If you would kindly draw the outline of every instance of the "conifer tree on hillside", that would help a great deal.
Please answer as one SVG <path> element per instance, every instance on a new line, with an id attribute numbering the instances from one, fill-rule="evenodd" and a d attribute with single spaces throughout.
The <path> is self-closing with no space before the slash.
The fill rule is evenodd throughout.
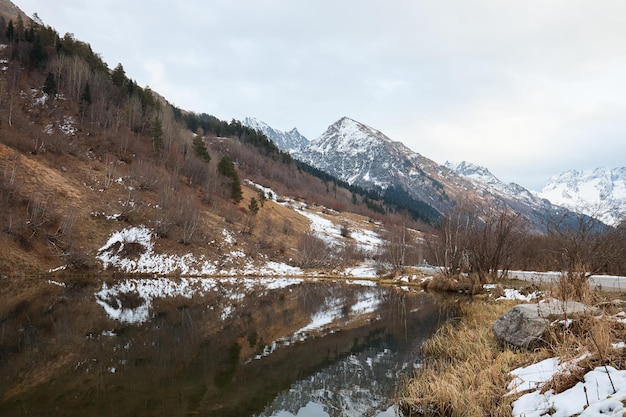
<path id="1" fill-rule="evenodd" d="M 218 172 L 224 176 L 232 180 L 231 187 L 231 199 L 237 203 L 239 203 L 243 197 L 243 193 L 241 187 L 241 182 L 239 176 L 234 168 L 234 164 L 232 160 L 229 156 L 223 156 L 218 165 Z"/>
<path id="2" fill-rule="evenodd" d="M 200 135 L 198 135 L 194 137 L 193 142 L 193 147 L 195 154 L 204 160 L 204 161 L 208 163 L 211 159 L 206 147 L 206 145 Z"/>
<path id="3" fill-rule="evenodd" d="M 10 20 L 7 26 L 7 28 L 5 34 L 6 37 L 9 42 L 14 42 L 15 40 L 15 30 L 14 25 L 12 20 Z"/>
<path id="4" fill-rule="evenodd" d="M 44 48 L 41 37 L 36 33 L 33 38 L 33 42 L 32 47 L 30 54 L 30 67 L 38 69 L 44 67 L 48 59 L 48 55 Z"/>
<path id="5" fill-rule="evenodd" d="M 44 83 L 43 92 L 49 96 L 50 97 L 54 98 L 58 91 L 58 88 L 56 80 L 53 73 L 52 72 L 48 72 L 46 79 Z"/>
<path id="6" fill-rule="evenodd" d="M 160 150 L 163 148 L 163 130 L 161 121 L 157 118 L 155 118 L 152 124 L 150 131 L 151 136 L 155 149 Z"/>
<path id="7" fill-rule="evenodd" d="M 260 210 L 259 205 L 255 197 L 252 197 L 248 206 L 248 209 L 254 214 L 255 214 Z"/>
<path id="8" fill-rule="evenodd" d="M 112 72 L 111 75 L 111 79 L 114 85 L 115 85 L 120 88 L 123 88 L 127 80 L 126 76 L 125 71 L 121 63 L 119 63 Z"/>

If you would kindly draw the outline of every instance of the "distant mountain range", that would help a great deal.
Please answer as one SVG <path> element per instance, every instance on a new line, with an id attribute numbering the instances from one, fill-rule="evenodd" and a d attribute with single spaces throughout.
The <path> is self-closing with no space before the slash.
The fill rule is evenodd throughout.
<path id="1" fill-rule="evenodd" d="M 427 217 L 441 215 L 462 200 L 494 207 L 511 209 L 521 214 L 537 229 L 543 229 L 548 218 L 563 214 L 563 208 L 588 215 L 593 215 L 608 224 L 615 224 L 626 208 L 626 168 L 611 170 L 601 168 L 589 173 L 585 172 L 569 171 L 551 179 L 541 193 L 532 192 L 515 183 L 503 183 L 486 168 L 466 161 L 441 165 L 413 151 L 400 142 L 394 141 L 379 131 L 347 117 L 343 117 L 329 126 L 319 138 L 309 141 L 295 129 L 285 132 L 275 129 L 257 119 L 246 118 L 242 124 L 261 131 L 281 149 L 290 153 L 295 158 L 353 185 L 378 192 L 389 200 L 409 200 L 422 205 L 421 209 Z"/>
<path id="2" fill-rule="evenodd" d="M 244 124 L 257 127 L 271 139 L 280 137 L 281 141 L 275 143 L 284 150 L 291 149 L 292 156 L 351 185 L 376 191 L 388 201 L 401 203 L 405 206 L 415 207 L 415 214 L 427 221 L 434 220 L 463 200 L 479 207 L 508 208 L 523 215 L 534 228 L 542 229 L 546 218 L 559 209 L 518 185 L 502 183 L 487 170 L 468 163 L 447 166 L 441 165 L 413 151 L 400 142 L 392 140 L 380 131 L 347 117 L 343 117 L 328 127 L 320 137 L 311 141 L 288 142 L 290 135 L 271 128 L 262 122 L 246 119 Z"/>
<path id="3" fill-rule="evenodd" d="M 602 167 L 591 170 L 584 170 L 580 171 L 574 170 L 566 171 L 551 178 L 543 188 L 539 195 L 544 198 L 548 199 L 553 203 L 581 213 L 595 217 L 608 224 L 615 225 L 626 217 L 626 167 L 610 169 Z"/>

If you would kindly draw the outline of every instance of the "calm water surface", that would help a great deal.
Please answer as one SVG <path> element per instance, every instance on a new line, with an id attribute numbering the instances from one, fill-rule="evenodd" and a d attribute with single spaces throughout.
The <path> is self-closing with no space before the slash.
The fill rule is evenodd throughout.
<path id="1" fill-rule="evenodd" d="M 242 279 L 221 280 L 164 279 L 128 280 L 80 291 L 52 283 L 43 296 L 57 301 L 49 308 L 50 300 L 43 303 L 41 318 L 26 317 L 15 305 L 6 315 L 0 333 L 0 416 L 227 416 L 250 417 L 369 416 L 394 417 L 393 399 L 399 384 L 419 366 L 418 346 L 435 331 L 448 314 L 430 295 L 407 289 L 328 281 L 308 282 L 297 279 L 266 280 Z"/>

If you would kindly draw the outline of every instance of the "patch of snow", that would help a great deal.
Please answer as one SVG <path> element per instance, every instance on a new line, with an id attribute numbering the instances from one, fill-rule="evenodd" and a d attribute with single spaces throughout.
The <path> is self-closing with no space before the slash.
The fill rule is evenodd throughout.
<path id="1" fill-rule="evenodd" d="M 224 242 L 230 245 L 231 245 L 235 242 L 234 237 L 231 232 L 225 229 L 222 230 L 222 235 L 224 239 Z"/>
<path id="2" fill-rule="evenodd" d="M 345 275 L 354 277 L 367 278 L 377 278 L 377 272 L 376 274 L 377 269 L 372 262 L 365 262 L 358 266 L 346 268 L 345 271 Z"/>
<path id="3" fill-rule="evenodd" d="M 508 386 L 509 391 L 507 395 L 511 395 L 531 390 L 534 390 L 541 387 L 554 376 L 560 364 L 560 358 L 549 358 L 539 362 L 528 366 L 515 369 L 511 373 L 515 378 Z"/>
<path id="4" fill-rule="evenodd" d="M 537 298 L 537 293 L 533 292 L 534 293 L 524 294 L 520 293 L 520 291 L 516 289 L 504 289 L 505 296 L 499 297 L 498 300 L 508 299 L 511 300 L 516 300 L 529 301 L 533 299 Z"/>
<path id="5" fill-rule="evenodd" d="M 72 116 L 65 116 L 62 123 L 60 124 L 59 128 L 65 135 L 70 136 L 74 135 L 77 131 L 74 120 Z"/>
<path id="6" fill-rule="evenodd" d="M 512 403 L 514 417 L 539 417 L 548 415 L 564 417 L 576 415 L 585 416 L 622 416 L 626 410 L 623 403 L 626 399 L 626 371 L 620 371 L 610 366 L 596 368 L 585 375 L 583 380 L 571 388 L 558 394 L 551 390 L 541 393 L 543 386 L 558 373 L 568 373 L 581 360 L 588 355 L 584 355 L 574 360 L 566 363 L 560 363 L 560 358 L 550 358 L 536 364 L 516 369 L 510 373 L 516 378 L 509 384 L 509 395 L 530 391 Z"/>

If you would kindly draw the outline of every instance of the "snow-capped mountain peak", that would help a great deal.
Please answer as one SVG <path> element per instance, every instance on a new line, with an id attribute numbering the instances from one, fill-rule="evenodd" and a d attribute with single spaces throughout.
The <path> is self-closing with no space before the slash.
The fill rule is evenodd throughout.
<path id="1" fill-rule="evenodd" d="M 273 128 L 266 123 L 253 117 L 246 117 L 242 122 L 243 125 L 261 132 L 265 134 L 271 141 L 275 143 L 278 148 L 284 152 L 293 153 L 308 145 L 309 140 L 298 131 L 295 127 L 287 132 L 276 129 Z"/>
<path id="2" fill-rule="evenodd" d="M 366 125 L 347 117 L 343 117 L 329 126 L 325 132 L 318 138 L 311 142 L 308 150 L 324 155 L 336 152 L 341 152 L 354 156 L 368 152 L 383 143 L 391 143 L 392 141 L 381 132 Z"/>
<path id="3" fill-rule="evenodd" d="M 603 167 L 590 170 L 569 170 L 554 176 L 549 180 L 540 192 L 540 196 L 549 200 L 554 204 L 560 205 L 569 209 L 595 217 L 608 224 L 616 224 L 623 220 L 626 214 L 626 167 L 612 169 Z"/>
<path id="4" fill-rule="evenodd" d="M 492 174 L 486 167 L 480 166 L 470 162 L 465 161 L 457 162 L 447 161 L 443 164 L 445 166 L 458 174 L 467 178 L 473 179 L 494 187 L 500 187 L 506 185 Z"/>

